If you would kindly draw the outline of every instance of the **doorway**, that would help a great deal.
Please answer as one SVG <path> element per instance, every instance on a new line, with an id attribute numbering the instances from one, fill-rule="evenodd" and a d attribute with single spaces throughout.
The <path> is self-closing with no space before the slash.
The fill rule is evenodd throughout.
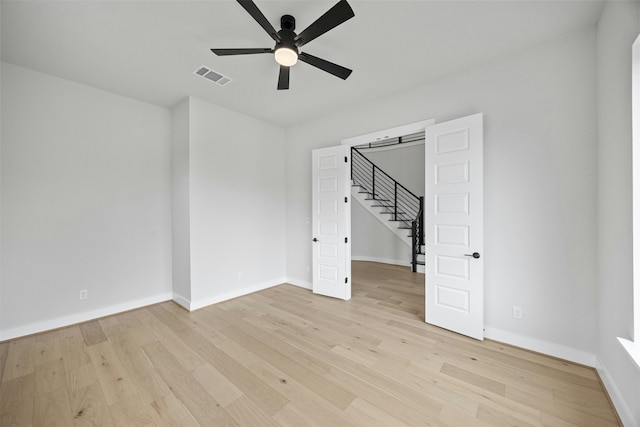
<path id="1" fill-rule="evenodd" d="M 482 340 L 484 335 L 483 328 L 484 275 L 483 270 L 483 178 L 483 114 L 474 115 L 438 124 L 433 119 L 343 140 L 339 146 L 314 151 L 313 208 L 314 252 L 314 292 L 323 294 L 320 278 L 322 255 L 316 234 L 325 226 L 333 232 L 338 226 L 323 222 L 320 192 L 332 192 L 330 205 L 335 212 L 342 211 L 341 215 L 335 216 L 337 222 L 351 223 L 351 199 L 343 185 L 341 194 L 337 192 L 338 184 L 324 185 L 317 169 L 322 167 L 320 160 L 326 155 L 344 156 L 344 162 L 349 164 L 350 152 L 344 149 L 367 142 L 383 140 L 421 131 L 425 131 L 425 181 L 426 279 L 423 284 L 425 291 L 425 322 Z M 339 181 L 345 182 L 347 174 L 347 165 L 335 160 L 331 164 Z M 341 292 L 326 295 L 347 299 L 351 297 L 350 277 L 346 276 L 343 297 L 339 296 Z M 349 247 L 342 254 L 351 253 L 349 241 L 351 226 L 344 233 L 344 242 Z M 332 273 L 335 288 L 340 289 L 339 278 Z M 334 257 L 338 250 L 333 250 L 326 253 Z M 340 207 L 336 205 L 343 198 L 345 204 Z"/>

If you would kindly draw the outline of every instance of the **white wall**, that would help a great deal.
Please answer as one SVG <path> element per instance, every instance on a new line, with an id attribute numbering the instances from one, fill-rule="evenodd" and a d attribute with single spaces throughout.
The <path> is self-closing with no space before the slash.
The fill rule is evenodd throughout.
<path id="1" fill-rule="evenodd" d="M 189 246 L 191 293 L 189 307 L 193 309 L 285 282 L 285 132 L 282 128 L 195 98 L 189 98 L 188 102 Z"/>
<path id="2" fill-rule="evenodd" d="M 485 317 L 487 335 L 586 363 L 593 363 L 596 349 L 596 254 L 596 74 L 595 29 L 591 28 L 546 45 L 488 63 L 378 103 L 368 103 L 289 128 L 287 142 L 287 275 L 290 281 L 304 285 L 312 280 L 305 269 L 311 262 L 310 233 L 310 153 L 312 149 L 338 144 L 341 139 L 430 118 L 443 121 L 483 111 L 485 119 Z M 510 311 L 515 304 L 523 308 L 523 320 L 513 320 Z"/>
<path id="3" fill-rule="evenodd" d="M 2 167 L 2 221 L 1 228 L 2 240 L 0 321 L 1 339 L 80 321 L 87 318 L 167 299 L 171 297 L 170 126 L 170 115 L 168 110 L 4 63 L 2 67 Z M 88 300 L 79 301 L 79 289 L 88 289 Z"/>
<path id="4" fill-rule="evenodd" d="M 632 183 L 631 160 L 632 135 L 631 106 L 631 45 L 640 32 L 640 14 L 637 2 L 607 2 L 598 26 L 597 50 L 598 54 L 598 232 L 598 306 L 599 322 L 598 355 L 601 373 L 626 425 L 640 425 L 640 374 L 617 341 L 616 337 L 632 338 L 633 320 L 632 293 Z"/>

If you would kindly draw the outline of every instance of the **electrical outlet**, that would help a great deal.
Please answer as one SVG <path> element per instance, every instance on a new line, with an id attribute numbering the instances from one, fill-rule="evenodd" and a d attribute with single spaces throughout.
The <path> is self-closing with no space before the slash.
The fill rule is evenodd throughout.
<path id="1" fill-rule="evenodd" d="M 518 319 L 519 320 L 523 318 L 523 315 L 522 308 L 517 306 L 513 306 L 512 309 L 512 315 L 514 319 Z"/>
<path id="2" fill-rule="evenodd" d="M 82 300 L 86 300 L 88 297 L 88 290 L 86 289 L 81 289 L 79 292 L 79 299 Z"/>

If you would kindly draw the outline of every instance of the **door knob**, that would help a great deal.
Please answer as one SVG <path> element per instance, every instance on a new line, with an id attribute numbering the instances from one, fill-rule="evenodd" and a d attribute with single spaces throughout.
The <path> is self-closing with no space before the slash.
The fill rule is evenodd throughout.
<path id="1" fill-rule="evenodd" d="M 480 258 L 480 254 L 477 252 L 472 253 L 474 254 L 465 254 L 465 256 L 469 256 L 474 258 L 476 259 Z"/>
<path id="2" fill-rule="evenodd" d="M 318 239 L 314 237 L 312 241 L 314 242 L 318 242 L 319 240 Z"/>

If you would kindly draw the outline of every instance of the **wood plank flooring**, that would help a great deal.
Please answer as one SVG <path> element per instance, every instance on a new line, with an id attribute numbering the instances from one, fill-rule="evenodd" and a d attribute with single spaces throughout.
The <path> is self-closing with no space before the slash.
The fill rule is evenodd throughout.
<path id="1" fill-rule="evenodd" d="M 362 262 L 353 262 L 353 298 L 346 302 L 318 296 L 295 286 L 283 285 L 189 313 L 172 301 L 33 336 L 0 343 L 0 426 L 64 426 L 87 425 L 118 426 L 439 426 L 473 426 L 619 426 L 618 419 L 593 369 L 493 342 L 468 339 L 424 323 L 424 276 L 402 267 Z"/>

